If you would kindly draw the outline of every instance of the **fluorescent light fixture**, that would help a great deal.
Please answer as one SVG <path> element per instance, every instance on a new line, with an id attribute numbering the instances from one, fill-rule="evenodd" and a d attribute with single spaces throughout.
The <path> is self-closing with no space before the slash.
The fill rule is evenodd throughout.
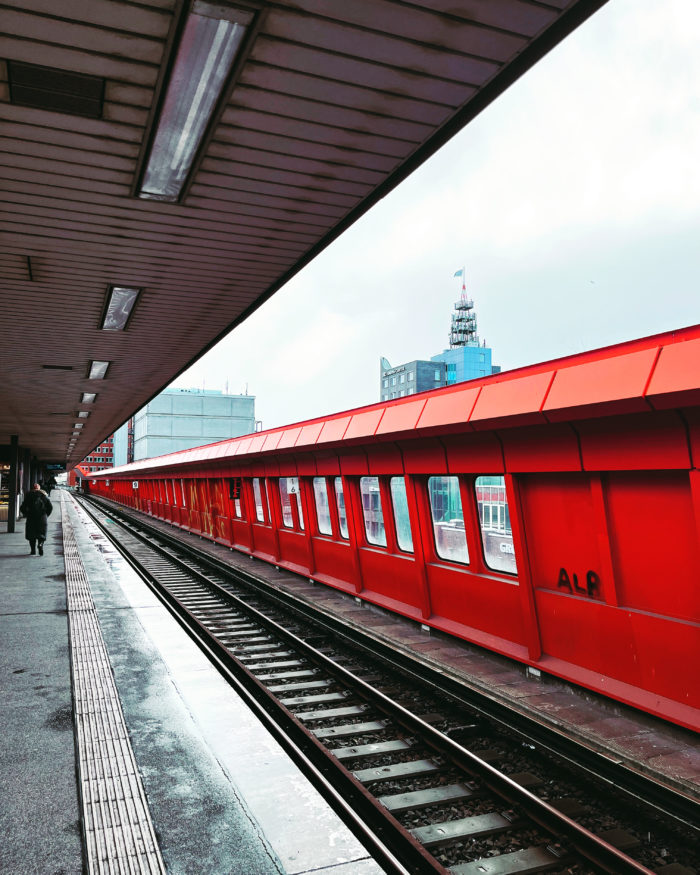
<path id="1" fill-rule="evenodd" d="M 85 404 L 88 403 L 93 403 L 97 397 L 97 393 L 82 393 L 81 399 L 81 403 Z"/>
<path id="2" fill-rule="evenodd" d="M 130 317 L 132 310 L 140 292 L 140 288 L 132 288 L 117 286 L 110 286 L 108 293 L 107 300 L 100 328 L 104 330 L 117 331 L 124 330 Z"/>
<path id="3" fill-rule="evenodd" d="M 254 18 L 254 11 L 237 8 L 221 1 L 194 0 L 187 18 L 166 92 L 139 192 L 139 197 L 174 202 L 178 200 L 206 130 L 229 77 L 246 29 Z"/>
<path id="4" fill-rule="evenodd" d="M 78 423 L 74 423 L 74 429 L 82 429 L 84 425 L 84 423 L 80 422 Z"/>
<path id="5" fill-rule="evenodd" d="M 86 418 L 91 414 L 87 411 L 79 411 L 78 414 L 77 414 L 79 418 Z"/>
<path id="6" fill-rule="evenodd" d="M 99 361 L 95 360 L 91 362 L 88 375 L 88 379 L 104 379 L 106 375 L 108 368 L 111 363 L 110 361 Z"/>

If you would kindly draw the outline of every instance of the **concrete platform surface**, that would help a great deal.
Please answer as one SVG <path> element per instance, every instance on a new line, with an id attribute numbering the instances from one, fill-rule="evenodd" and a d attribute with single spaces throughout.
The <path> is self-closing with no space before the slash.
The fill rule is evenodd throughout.
<path id="1" fill-rule="evenodd" d="M 79 802 L 75 771 L 71 684 L 60 506 L 60 501 L 53 501 L 54 510 L 49 519 L 45 556 L 29 556 L 29 546 L 24 537 L 24 520 L 17 521 L 16 532 L 8 535 L 5 523 L 0 524 L 0 743 L 0 835 L 2 839 L 0 870 L 15 875 L 30 873 L 71 875 L 83 872 Z"/>

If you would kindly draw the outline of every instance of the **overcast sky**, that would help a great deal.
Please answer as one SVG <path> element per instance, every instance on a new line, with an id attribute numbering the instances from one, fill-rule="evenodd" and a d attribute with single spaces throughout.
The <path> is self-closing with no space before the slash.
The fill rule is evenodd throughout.
<path id="1" fill-rule="evenodd" d="M 465 266 L 467 290 L 475 301 L 480 336 L 493 348 L 493 358 L 504 370 L 700 322 L 700 3 L 694 0 L 612 0 L 547 56 L 422 167 L 353 226 L 244 323 L 173 384 L 255 394 L 257 418 L 268 428 L 379 401 L 379 358 L 384 355 L 393 365 L 437 354 L 446 348 L 451 309 L 462 288 L 453 273 Z"/>

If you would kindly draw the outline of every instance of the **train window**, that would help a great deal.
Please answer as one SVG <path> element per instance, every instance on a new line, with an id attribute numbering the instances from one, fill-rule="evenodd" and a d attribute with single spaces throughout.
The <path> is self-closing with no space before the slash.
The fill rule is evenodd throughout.
<path id="1" fill-rule="evenodd" d="M 281 502 L 281 507 L 284 526 L 288 528 L 295 528 L 295 525 L 292 508 L 292 501 L 296 505 L 298 516 L 299 526 L 302 531 L 304 530 L 304 521 L 302 509 L 299 482 L 298 477 L 281 477 L 279 480 L 279 486 Z"/>
<path id="2" fill-rule="evenodd" d="M 434 476 L 428 478 L 428 490 L 432 516 L 436 551 L 439 557 L 451 561 L 468 564 L 469 558 L 458 476 Z"/>
<path id="3" fill-rule="evenodd" d="M 326 477 L 313 477 L 313 485 L 317 517 L 318 530 L 320 534 L 332 535 L 332 525 L 329 504 Z"/>
<path id="4" fill-rule="evenodd" d="M 371 544 L 382 546 L 387 546 L 378 476 L 360 477 L 360 488 L 365 529 L 367 541 Z"/>
<path id="5" fill-rule="evenodd" d="M 340 534 L 342 538 L 349 539 L 349 534 L 343 487 L 342 478 L 339 476 L 335 478 L 334 486 L 336 497 L 336 502 L 339 518 Z"/>
<path id="6" fill-rule="evenodd" d="M 260 483 L 260 478 L 254 477 L 252 481 L 255 502 L 256 518 L 259 522 L 265 522 L 265 513 L 262 493 Z"/>
<path id="7" fill-rule="evenodd" d="M 480 524 L 485 563 L 492 570 L 515 574 L 517 571 L 512 531 L 505 486 L 504 476 L 477 476 L 475 480 L 475 490 L 479 513 Z"/>
<path id="8" fill-rule="evenodd" d="M 390 478 L 390 486 L 396 530 L 397 542 L 399 549 L 405 552 L 413 553 L 413 546 L 411 529 L 408 508 L 406 488 L 404 477 L 398 476 Z"/>

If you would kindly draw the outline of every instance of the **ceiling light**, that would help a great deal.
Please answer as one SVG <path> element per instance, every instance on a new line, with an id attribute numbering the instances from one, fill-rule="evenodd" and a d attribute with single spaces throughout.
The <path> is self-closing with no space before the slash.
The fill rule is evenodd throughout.
<path id="1" fill-rule="evenodd" d="M 115 331 L 124 330 L 130 317 L 132 310 L 140 292 L 140 288 L 130 288 L 118 286 L 110 286 L 108 293 L 106 305 L 100 327 L 103 330 L 110 330 Z"/>
<path id="2" fill-rule="evenodd" d="M 74 429 L 82 429 L 84 425 L 84 424 L 80 422 L 78 423 L 74 423 Z"/>
<path id="3" fill-rule="evenodd" d="M 107 361 L 99 361 L 95 360 L 91 362 L 88 374 L 88 379 L 104 379 L 108 368 L 111 362 Z"/>
<path id="4" fill-rule="evenodd" d="M 93 403 L 97 397 L 97 393 L 82 393 L 81 399 L 81 403 L 85 404 L 86 403 Z"/>
<path id="5" fill-rule="evenodd" d="M 79 411 L 77 415 L 81 418 L 86 418 L 91 414 L 87 411 Z"/>
<path id="6" fill-rule="evenodd" d="M 183 31 L 139 191 L 139 197 L 174 202 L 178 200 L 206 130 L 230 75 L 246 29 L 252 22 L 255 14 L 250 10 L 239 9 L 220 1 L 194 0 Z"/>

